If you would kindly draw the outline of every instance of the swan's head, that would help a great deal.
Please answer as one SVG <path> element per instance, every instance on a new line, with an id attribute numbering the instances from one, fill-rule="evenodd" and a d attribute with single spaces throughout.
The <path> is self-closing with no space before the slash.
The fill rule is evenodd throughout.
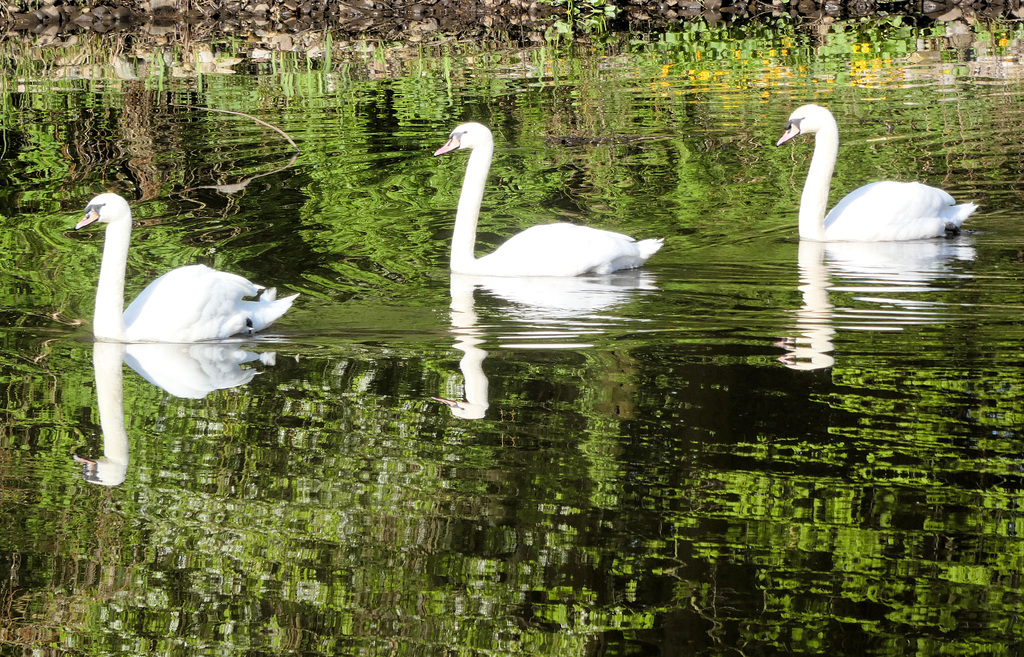
<path id="1" fill-rule="evenodd" d="M 493 136 L 487 127 L 479 123 L 472 122 L 462 124 L 455 128 L 451 133 L 447 142 L 433 154 L 437 156 L 459 149 L 472 149 L 484 145 L 493 145 Z"/>
<path id="2" fill-rule="evenodd" d="M 804 133 L 813 134 L 826 127 L 835 127 L 835 121 L 830 111 L 824 107 L 814 104 L 807 104 L 798 108 L 790 115 L 783 134 L 777 142 L 777 147 Z"/>
<path id="3" fill-rule="evenodd" d="M 96 222 L 109 223 L 126 219 L 130 221 L 131 217 L 130 209 L 126 200 L 117 194 L 113 193 L 104 193 L 93 198 L 87 205 L 85 209 L 85 217 L 74 226 L 77 230 Z"/>

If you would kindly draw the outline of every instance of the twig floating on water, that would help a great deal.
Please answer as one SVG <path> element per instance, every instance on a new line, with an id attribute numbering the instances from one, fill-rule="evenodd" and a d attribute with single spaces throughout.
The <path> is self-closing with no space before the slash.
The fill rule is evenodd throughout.
<path id="1" fill-rule="evenodd" d="M 216 112 L 240 116 L 250 119 L 255 122 L 271 129 L 282 135 L 297 152 L 301 152 L 300 149 L 290 136 L 284 131 L 276 126 L 254 116 L 241 112 L 216 108 L 212 108 L 203 106 L 187 105 L 172 104 L 172 106 L 179 107 L 203 110 L 212 112 Z"/>

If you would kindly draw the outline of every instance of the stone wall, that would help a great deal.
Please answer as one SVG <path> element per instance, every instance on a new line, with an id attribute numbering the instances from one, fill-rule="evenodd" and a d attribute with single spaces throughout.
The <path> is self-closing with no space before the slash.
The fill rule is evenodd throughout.
<path id="1" fill-rule="evenodd" d="M 767 16 L 850 18 L 880 13 L 909 15 L 921 21 L 938 19 L 952 11 L 967 16 L 1020 18 L 1020 0 L 916 0 L 896 3 L 871 0 L 629 0 L 576 2 L 584 10 L 569 17 L 565 7 L 535 0 L 108 0 L 101 2 L 78 2 L 62 0 L 30 0 L 0 4 L 0 28 L 6 33 L 68 34 L 77 31 L 137 31 L 149 35 L 187 24 L 198 34 L 295 34 L 315 30 L 415 42 L 439 33 L 469 38 L 487 38 L 494 30 L 502 30 L 504 38 L 538 40 L 557 21 L 575 25 L 575 33 L 584 37 L 599 23 L 603 29 L 646 32 L 664 29 L 676 21 L 701 18 L 711 21 L 754 20 Z M 609 14 L 601 10 L 613 5 Z"/>

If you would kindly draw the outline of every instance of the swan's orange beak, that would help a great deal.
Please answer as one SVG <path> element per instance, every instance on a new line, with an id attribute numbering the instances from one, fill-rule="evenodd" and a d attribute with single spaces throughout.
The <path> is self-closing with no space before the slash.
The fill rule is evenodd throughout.
<path id="1" fill-rule="evenodd" d="M 434 156 L 438 156 L 460 148 L 461 144 L 460 140 L 458 136 L 452 135 L 447 142 L 434 153 Z"/>
<path id="2" fill-rule="evenodd" d="M 798 120 L 794 120 L 787 123 L 785 131 L 778 141 L 776 145 L 780 146 L 790 140 L 801 134 L 801 132 Z"/>
<path id="3" fill-rule="evenodd" d="M 87 226 L 99 220 L 100 218 L 98 211 L 94 208 L 91 207 L 86 209 L 86 214 L 84 218 L 75 225 L 74 229 L 77 230 Z"/>

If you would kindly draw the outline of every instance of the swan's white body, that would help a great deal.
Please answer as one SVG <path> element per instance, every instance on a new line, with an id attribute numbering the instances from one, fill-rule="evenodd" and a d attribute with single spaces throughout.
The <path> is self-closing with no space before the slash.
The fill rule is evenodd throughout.
<path id="1" fill-rule="evenodd" d="M 263 288 L 239 276 L 200 265 L 181 267 L 162 275 L 147 286 L 123 313 L 125 272 L 131 233 L 131 212 L 127 202 L 117 194 L 109 193 L 97 196 L 87 205 L 85 218 L 76 225 L 78 229 L 97 221 L 108 223 L 95 304 L 94 334 L 98 339 L 125 342 L 190 342 L 226 338 L 240 333 L 249 334 L 264 329 L 286 312 L 297 295 L 278 300 L 274 289 L 265 290 L 258 300 L 248 301 L 243 297 L 256 296 Z"/>
<path id="2" fill-rule="evenodd" d="M 799 234 L 801 238 L 822 241 L 899 241 L 938 237 L 950 232 L 957 232 L 960 226 L 978 207 L 973 203 L 958 204 L 946 191 L 915 182 L 905 183 L 890 181 L 875 182 L 856 189 L 844 198 L 826 215 L 831 180 L 838 152 L 839 138 L 837 125 L 831 113 L 825 107 L 809 104 L 798 108 L 790 116 L 784 133 L 776 145 L 780 145 L 801 134 L 815 134 L 815 149 L 801 198 L 799 214 Z"/>
<path id="3" fill-rule="evenodd" d="M 512 237 L 493 252 L 478 259 L 474 255 L 477 227 L 484 189 L 493 154 L 493 139 L 489 129 L 478 123 L 466 123 L 454 129 L 447 143 L 434 153 L 438 155 L 459 149 L 471 149 L 459 202 L 452 242 L 450 268 L 455 273 L 492 276 L 576 276 L 588 274 L 606 274 L 618 270 L 639 267 L 662 246 L 662 239 L 635 240 L 627 235 L 566 223 L 558 223 L 534 226 Z"/>

